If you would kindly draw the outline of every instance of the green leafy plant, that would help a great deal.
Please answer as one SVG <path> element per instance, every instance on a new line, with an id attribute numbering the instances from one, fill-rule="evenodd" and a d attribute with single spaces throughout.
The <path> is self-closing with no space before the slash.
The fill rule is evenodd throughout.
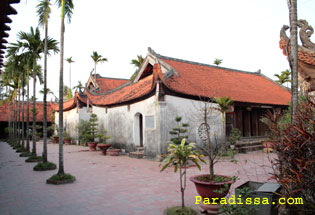
<path id="1" fill-rule="evenodd" d="M 70 135 L 65 131 L 63 132 L 64 140 L 71 140 L 72 139 Z"/>
<path id="2" fill-rule="evenodd" d="M 182 203 L 182 208 L 184 208 L 185 207 L 184 202 L 184 193 L 186 186 L 186 174 L 187 168 L 186 168 L 188 161 L 192 161 L 197 167 L 200 171 L 201 168 L 199 164 L 199 160 L 200 161 L 204 163 L 206 162 L 202 159 L 203 156 L 196 150 L 195 149 L 195 143 L 190 143 L 186 145 L 186 138 L 182 139 L 181 144 L 179 145 L 173 143 L 169 145 L 168 149 L 168 153 L 164 158 L 161 164 L 159 165 L 163 165 L 161 169 L 161 172 L 165 170 L 168 166 L 173 165 L 174 168 L 174 172 L 177 172 L 179 168 L 180 184 L 181 195 Z"/>
<path id="3" fill-rule="evenodd" d="M 253 204 L 233 204 L 229 205 L 222 205 L 224 206 L 220 207 L 219 212 L 226 215 L 250 215 L 254 214 L 258 206 Z M 248 188 L 250 187 L 244 187 L 240 189 L 239 190 L 239 194 L 243 200 L 241 201 L 245 202 L 245 199 L 248 198 L 253 198 L 249 195 L 251 195 L 253 191 Z"/>
<path id="4" fill-rule="evenodd" d="M 79 138 L 85 143 L 90 142 L 94 142 L 96 138 L 98 138 L 106 142 L 106 140 L 110 138 L 109 136 L 106 136 L 106 130 L 101 130 L 101 132 L 98 128 L 98 119 L 96 114 L 91 114 L 88 122 L 81 120 L 78 127 L 79 131 Z"/>
<path id="5" fill-rule="evenodd" d="M 169 133 L 175 137 L 171 138 L 171 142 L 173 142 L 175 144 L 181 144 L 181 142 L 185 137 L 187 140 L 188 136 L 187 135 L 183 135 L 187 133 L 187 129 L 185 128 L 189 127 L 189 124 L 187 123 L 182 123 L 182 117 L 177 116 L 176 118 L 175 116 L 175 120 L 177 124 L 177 127 L 173 128 Z"/>
<path id="6" fill-rule="evenodd" d="M 234 127 L 231 131 L 230 136 L 230 143 L 231 145 L 235 145 L 238 140 L 240 140 L 241 136 L 241 131 L 239 129 L 235 128 Z"/>

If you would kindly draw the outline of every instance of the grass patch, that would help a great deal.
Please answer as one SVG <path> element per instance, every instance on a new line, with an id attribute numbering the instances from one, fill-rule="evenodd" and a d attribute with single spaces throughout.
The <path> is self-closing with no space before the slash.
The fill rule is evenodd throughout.
<path id="1" fill-rule="evenodd" d="M 73 183 L 76 179 L 75 177 L 70 174 L 56 174 L 54 175 L 48 179 L 46 180 L 47 184 L 51 184 L 58 185 L 62 184 Z"/>
<path id="2" fill-rule="evenodd" d="M 181 206 L 174 206 L 176 207 L 172 207 L 165 210 L 165 214 L 168 215 L 196 215 L 199 213 L 190 207 L 186 207 L 182 208 Z"/>
<path id="3" fill-rule="evenodd" d="M 32 155 L 32 153 L 25 151 L 24 153 L 23 151 L 20 155 L 20 157 L 31 157 Z"/>
<path id="4" fill-rule="evenodd" d="M 55 170 L 56 168 L 56 164 L 49 162 L 44 162 L 46 163 L 41 162 L 39 163 L 35 166 L 34 166 L 33 170 L 36 171 L 42 171 L 51 170 Z"/>
<path id="5" fill-rule="evenodd" d="M 16 152 L 18 153 L 25 152 L 27 150 L 23 147 L 19 147 L 21 148 L 17 148 Z"/>
<path id="6" fill-rule="evenodd" d="M 40 156 L 31 156 L 24 161 L 26 162 L 40 162 L 44 159 Z"/>

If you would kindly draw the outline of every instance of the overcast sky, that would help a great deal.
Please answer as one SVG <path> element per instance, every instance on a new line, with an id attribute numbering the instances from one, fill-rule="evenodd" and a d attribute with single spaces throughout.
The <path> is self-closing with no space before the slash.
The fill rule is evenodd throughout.
<path id="1" fill-rule="evenodd" d="M 97 72 L 101 75 L 106 77 L 129 78 L 136 69 L 129 63 L 139 55 L 146 56 L 148 46 L 161 55 L 208 64 L 213 64 L 214 58 L 223 59 L 221 66 L 245 71 L 254 72 L 261 69 L 262 73 L 274 79 L 273 75 L 289 68 L 288 63 L 279 46 L 279 37 L 281 26 L 289 24 L 289 13 L 286 0 L 174 0 L 161 0 L 157 1 L 147 0 L 94 0 L 84 1 L 73 0 L 74 4 L 73 16 L 70 23 L 66 23 L 65 42 L 65 58 L 72 56 L 75 63 L 72 64 L 72 86 L 76 85 L 79 80 L 85 84 L 94 65 L 93 61 L 90 56 L 95 50 L 109 61 L 97 66 Z M 9 16 L 12 20 L 9 42 L 16 42 L 16 36 L 19 31 L 29 32 L 29 28 L 38 26 L 38 18 L 36 12 L 36 7 L 38 0 L 23 0 L 18 4 L 13 4 L 19 15 Z M 48 58 L 48 86 L 58 96 L 59 68 L 59 54 Z M 306 20 L 315 28 L 315 0 L 298 0 L 298 18 Z M 54 4 L 49 24 L 49 36 L 60 41 L 60 10 Z M 69 86 L 69 65 L 65 60 L 64 67 L 64 83 Z M 42 95 L 36 97 L 42 101 Z M 315 42 L 314 34 L 311 41 Z M 43 38 L 44 36 L 43 29 L 41 29 Z"/>

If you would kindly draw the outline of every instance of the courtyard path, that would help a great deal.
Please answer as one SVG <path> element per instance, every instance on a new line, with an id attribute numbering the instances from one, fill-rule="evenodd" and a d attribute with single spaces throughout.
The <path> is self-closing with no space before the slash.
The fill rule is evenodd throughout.
<path id="1" fill-rule="evenodd" d="M 79 215 L 96 215 L 100 214 L 111 215 L 162 215 L 165 208 L 181 204 L 178 173 L 174 173 L 172 168 L 168 168 L 165 172 L 160 173 L 159 162 L 130 158 L 126 156 L 102 156 L 99 151 L 93 152 L 88 151 L 88 147 L 69 145 L 64 145 L 64 157 L 65 171 L 75 176 L 77 180 L 72 184 L 55 186 L 46 184 L 46 179 L 55 174 L 58 170 L 41 172 L 33 171 L 34 163 L 25 163 L 25 158 L 21 158 L 6 142 L 0 142 L 0 215 L 7 215 Z M 248 180 L 265 182 L 270 175 L 271 170 L 267 155 L 260 151 L 237 155 L 238 163 L 222 162 L 216 164 L 215 173 L 233 176 L 237 174 L 240 178 L 233 186 L 231 190 Z M 187 206 L 198 208 L 194 203 L 197 193 L 193 183 L 188 180 L 185 195 L 185 202 Z M 58 164 L 58 144 L 48 144 L 49 161 Z M 202 173 L 208 173 L 207 165 L 203 165 L 200 173 L 196 167 L 188 168 L 187 177 Z M 38 154 L 42 153 L 42 142 L 37 143 Z"/>

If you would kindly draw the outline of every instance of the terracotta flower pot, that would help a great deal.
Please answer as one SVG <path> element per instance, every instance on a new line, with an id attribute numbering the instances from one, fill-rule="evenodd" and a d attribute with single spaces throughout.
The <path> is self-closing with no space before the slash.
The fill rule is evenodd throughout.
<path id="1" fill-rule="evenodd" d="M 108 152 L 109 155 L 112 156 L 119 156 L 120 150 L 121 149 L 109 149 Z"/>
<path id="2" fill-rule="evenodd" d="M 225 178 L 230 179 L 230 180 L 223 182 L 209 182 L 199 181 L 197 178 L 201 176 L 209 176 L 209 174 L 204 174 L 202 175 L 198 175 L 191 177 L 190 178 L 190 179 L 195 185 L 197 191 L 200 196 L 204 198 L 222 198 L 228 194 L 231 184 L 234 183 L 234 180 L 227 176 L 217 175 L 214 176 L 219 176 Z M 219 190 L 220 190 L 220 192 L 216 192 Z"/>
<path id="3" fill-rule="evenodd" d="M 54 143 L 59 143 L 59 136 L 54 136 L 53 139 L 54 139 Z"/>
<path id="4" fill-rule="evenodd" d="M 69 145 L 71 144 L 71 139 L 64 139 L 64 144 Z"/>
<path id="5" fill-rule="evenodd" d="M 96 151 L 96 147 L 98 143 L 96 142 L 88 142 L 88 146 L 90 147 L 90 151 Z"/>
<path id="6" fill-rule="evenodd" d="M 106 155 L 107 150 L 110 146 L 111 148 L 111 144 L 98 144 L 98 146 L 102 151 L 103 155 Z"/>

